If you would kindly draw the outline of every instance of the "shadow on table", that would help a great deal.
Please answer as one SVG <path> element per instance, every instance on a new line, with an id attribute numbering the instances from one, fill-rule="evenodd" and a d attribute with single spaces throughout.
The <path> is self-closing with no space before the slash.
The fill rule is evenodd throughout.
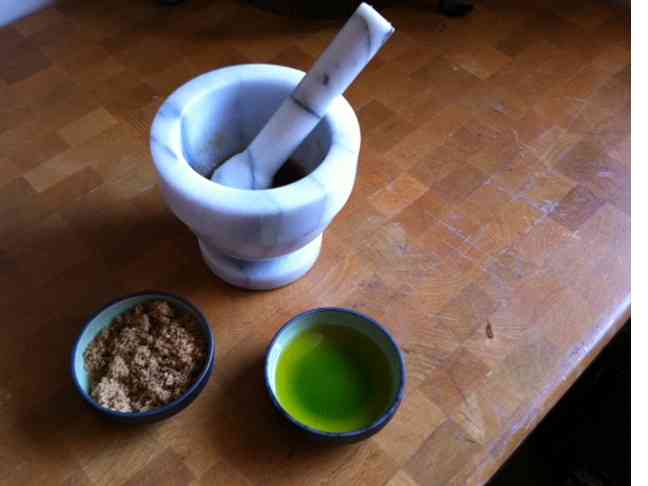
<path id="1" fill-rule="evenodd" d="M 267 393 L 264 378 L 264 356 L 258 352 L 256 357 L 226 378 L 214 404 L 216 419 L 219 428 L 213 436 L 217 448 L 231 465 L 255 483 L 260 482 L 275 484 L 299 484 L 306 476 L 316 482 L 319 475 L 334 480 L 340 466 L 349 462 L 344 458 L 357 453 L 360 448 L 366 447 L 367 443 L 341 445 L 314 441 L 291 426 L 288 422 L 274 407 Z"/>
<path id="2" fill-rule="evenodd" d="M 249 319 L 258 319 L 259 311 L 248 303 L 254 298 L 263 300 L 262 313 L 278 306 L 269 294 L 238 289 L 227 285 L 212 274 L 203 262 L 194 235 L 166 211 L 149 210 L 121 216 L 114 214 L 92 217 L 74 226 L 75 238 L 69 238 L 61 231 L 55 239 L 45 231 L 35 233 L 30 243 L 42 255 L 55 255 L 62 241 L 69 246 L 80 238 L 93 249 L 89 254 L 70 246 L 62 258 L 79 258 L 56 275 L 46 275 L 47 281 L 32 292 L 16 292 L 16 301 L 7 301 L 5 318 L 12 323 L 0 348 L 2 371 L 8 370 L 13 374 L 6 382 L 0 381 L 0 434 L 4 430 L 12 439 L 16 466 L 10 474 L 26 474 L 27 468 L 49 467 L 62 475 L 84 463 L 112 463 L 120 459 L 131 461 L 128 466 L 138 470 L 150 459 L 146 454 L 158 454 L 183 434 L 182 427 L 206 422 L 214 433 L 197 431 L 203 440 L 211 440 L 221 456 L 239 470 L 258 478 L 271 474 L 275 465 L 290 462 L 293 475 L 328 457 L 334 458 L 346 452 L 315 444 L 290 429 L 274 409 L 265 389 L 263 374 L 265 350 L 274 327 L 257 334 Z M 90 314 L 116 297 L 144 289 L 157 289 L 181 294 L 211 315 L 217 340 L 216 368 L 208 386 L 194 404 L 174 418 L 148 426 L 131 426 L 108 421 L 85 404 L 74 387 L 70 373 L 70 354 L 74 343 Z M 175 429 L 171 438 L 164 438 L 165 426 Z M 31 481 L 39 470 L 29 472 Z"/>
<path id="3" fill-rule="evenodd" d="M 168 212 L 150 210 L 124 213 L 97 214 L 69 225 L 38 227 L 30 232 L 27 250 L 17 245 L 0 246 L 4 259 L 19 263 L 0 274 L 0 308 L 3 314 L 5 332 L 0 344 L 0 417 L 5 417 L 23 432 L 21 438 L 26 444 L 32 438 L 39 447 L 46 447 L 49 438 L 56 435 L 56 424 L 76 427 L 75 417 L 87 415 L 82 402 L 72 384 L 69 368 L 71 350 L 88 317 L 103 305 L 119 296 L 146 289 L 157 289 L 180 293 L 194 301 L 194 294 L 220 296 L 237 291 L 218 280 L 203 264 L 194 235 Z"/>

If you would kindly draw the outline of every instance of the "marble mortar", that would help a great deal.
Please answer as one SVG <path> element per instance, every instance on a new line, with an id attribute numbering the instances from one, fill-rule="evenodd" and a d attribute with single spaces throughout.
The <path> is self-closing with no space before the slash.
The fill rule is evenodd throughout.
<path id="1" fill-rule="evenodd" d="M 323 232 L 347 202 L 354 185 L 361 139 L 358 120 L 349 103 L 341 96 L 335 99 L 327 114 L 290 157 L 308 174 L 303 178 L 287 186 L 263 190 L 250 190 L 227 187 L 209 179 L 216 167 L 245 148 L 304 76 L 302 71 L 277 65 L 249 64 L 228 67 L 209 72 L 191 80 L 176 90 L 161 106 L 152 124 L 150 146 L 166 203 L 172 211 L 196 236 L 205 262 L 216 275 L 232 285 L 252 289 L 271 289 L 289 284 L 305 275 L 315 263 L 320 253 Z"/>

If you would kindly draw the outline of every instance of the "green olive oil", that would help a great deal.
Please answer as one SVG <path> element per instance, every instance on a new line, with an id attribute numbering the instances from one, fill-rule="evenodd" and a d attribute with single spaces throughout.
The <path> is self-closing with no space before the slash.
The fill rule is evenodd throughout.
<path id="1" fill-rule="evenodd" d="M 374 341 L 364 334 L 349 327 L 333 325 L 317 325 L 298 334 L 287 346 L 279 357 L 276 373 L 276 388 L 280 403 L 293 418 L 302 423 L 318 430 L 329 432 L 347 432 L 361 429 L 370 425 L 383 415 L 393 401 L 396 386 L 392 369 L 385 354 Z"/>

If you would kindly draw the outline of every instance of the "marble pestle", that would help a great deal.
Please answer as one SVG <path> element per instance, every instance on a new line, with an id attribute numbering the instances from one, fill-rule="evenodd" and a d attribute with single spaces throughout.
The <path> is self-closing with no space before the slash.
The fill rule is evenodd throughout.
<path id="1" fill-rule="evenodd" d="M 246 149 L 232 157 L 215 170 L 211 179 L 223 185 L 243 189 L 270 189 L 275 174 L 295 150 L 326 114 L 333 100 L 344 92 L 390 37 L 394 31 L 393 26 L 368 4 L 362 3 L 357 9 L 295 89 L 284 101 Z"/>

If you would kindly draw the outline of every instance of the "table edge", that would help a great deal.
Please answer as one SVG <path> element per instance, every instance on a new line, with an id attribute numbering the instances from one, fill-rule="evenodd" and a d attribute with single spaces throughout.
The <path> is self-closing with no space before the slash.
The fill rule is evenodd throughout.
<path id="1" fill-rule="evenodd" d="M 598 322 L 588 340 L 577 349 L 571 353 L 569 363 L 574 363 L 571 367 L 559 368 L 564 372 L 558 377 L 559 385 L 552 388 L 547 387 L 529 404 L 511 419 L 504 435 L 499 438 L 486 452 L 486 457 L 479 463 L 468 477 L 466 484 L 475 485 L 486 484 L 508 460 L 522 443 L 558 402 L 567 391 L 571 387 L 628 320 L 631 314 L 631 295 L 627 295 L 623 302 L 615 308 L 615 312 Z"/>

